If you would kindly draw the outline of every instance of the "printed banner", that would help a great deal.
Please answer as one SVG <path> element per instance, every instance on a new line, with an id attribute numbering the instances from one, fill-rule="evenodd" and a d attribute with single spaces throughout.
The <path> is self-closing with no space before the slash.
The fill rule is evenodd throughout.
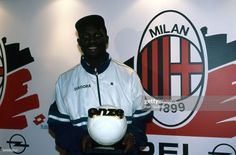
<path id="1" fill-rule="evenodd" d="M 109 39 L 108 51 L 114 59 L 121 61 L 134 69 L 139 76 L 145 92 L 145 104 L 154 111 L 153 119 L 147 126 L 148 141 L 154 144 L 154 155 L 236 155 L 236 33 L 235 29 L 236 21 L 234 17 L 236 6 L 236 1 L 213 2 L 209 0 L 190 0 L 179 3 L 159 0 L 153 1 L 132 1 L 120 0 L 115 2 L 107 0 L 101 0 L 98 5 L 91 0 L 84 1 L 80 0 L 35 1 L 25 0 L 0 1 L 0 144 L 0 154 L 20 154 L 24 155 L 41 154 L 59 155 L 61 151 L 55 144 L 53 135 L 48 129 L 47 123 L 49 106 L 54 102 L 54 95 L 55 83 L 59 75 L 79 63 L 81 54 L 77 42 L 77 36 L 74 25 L 79 18 L 89 14 L 100 14 L 105 18 Z"/>

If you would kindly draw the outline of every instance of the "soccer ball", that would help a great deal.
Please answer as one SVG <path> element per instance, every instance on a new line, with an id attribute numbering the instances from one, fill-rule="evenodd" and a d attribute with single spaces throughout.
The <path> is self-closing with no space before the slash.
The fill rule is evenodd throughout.
<path id="1" fill-rule="evenodd" d="M 87 129 L 88 127 L 88 132 L 92 139 L 101 145 L 107 146 L 112 145 L 121 140 L 126 132 L 127 127 L 127 123 L 126 118 L 124 115 L 124 111 L 113 106 L 107 106 L 104 105 L 97 108 L 93 108 L 89 109 L 88 114 L 89 115 L 88 120 Z"/>

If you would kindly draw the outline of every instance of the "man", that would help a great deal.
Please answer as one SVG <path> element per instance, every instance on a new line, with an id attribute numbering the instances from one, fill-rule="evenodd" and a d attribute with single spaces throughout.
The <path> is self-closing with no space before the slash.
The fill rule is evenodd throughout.
<path id="1" fill-rule="evenodd" d="M 76 22 L 75 27 L 78 33 L 78 37 L 77 41 L 82 51 L 81 63 L 68 71 L 60 75 L 56 84 L 56 101 L 50 106 L 48 123 L 50 129 L 54 132 L 56 144 L 65 149 L 68 155 L 79 155 L 95 145 L 95 143 L 89 135 L 86 127 L 88 115 L 88 109 L 96 107 L 106 104 L 112 105 L 123 110 L 126 117 L 129 123 L 128 125 L 127 132 L 118 146 L 122 146 L 125 153 L 131 155 L 136 154 L 140 148 L 146 145 L 147 139 L 145 132 L 145 128 L 146 122 L 151 118 L 151 111 L 145 110 L 143 91 L 139 78 L 134 70 L 127 66 L 112 59 L 106 51 L 109 39 L 105 25 L 104 19 L 98 15 L 90 15 L 80 19 Z"/>

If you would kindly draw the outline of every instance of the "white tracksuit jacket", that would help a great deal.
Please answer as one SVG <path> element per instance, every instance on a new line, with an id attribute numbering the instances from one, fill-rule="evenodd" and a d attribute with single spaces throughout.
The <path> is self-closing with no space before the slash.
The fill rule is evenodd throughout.
<path id="1" fill-rule="evenodd" d="M 144 101 L 143 90 L 139 78 L 134 70 L 127 66 L 121 63 L 114 60 L 108 59 L 107 66 L 105 65 L 97 69 L 91 69 L 84 60 L 83 56 L 81 59 L 81 63 L 68 71 L 59 76 L 59 78 L 56 84 L 56 100 L 58 111 L 63 115 L 53 115 L 53 113 L 50 114 L 49 117 L 58 121 L 65 122 L 72 122 L 73 125 L 78 126 L 87 125 L 88 110 L 91 108 L 95 108 L 101 105 L 112 105 L 116 107 L 124 110 L 124 113 L 127 118 L 129 124 L 133 120 L 131 118 L 143 116 L 151 112 L 144 110 Z"/>
<path id="2" fill-rule="evenodd" d="M 56 84 L 56 95 L 55 102 L 50 106 L 48 120 L 49 129 L 53 131 L 55 135 L 55 142 L 63 149 L 67 150 L 80 152 L 79 147 L 82 138 L 87 132 L 86 123 L 87 125 L 88 111 L 91 108 L 95 108 L 101 105 L 112 105 L 124 110 L 124 111 L 128 124 L 127 132 L 132 133 L 136 139 L 136 145 L 145 146 L 147 141 L 147 137 L 145 133 L 146 122 L 152 118 L 152 111 L 145 109 L 143 91 L 139 78 L 134 70 L 127 66 L 114 60 L 109 59 L 102 65 L 95 69 L 90 67 L 86 62 L 83 56 L 81 58 L 81 63 L 70 70 L 60 75 Z"/>

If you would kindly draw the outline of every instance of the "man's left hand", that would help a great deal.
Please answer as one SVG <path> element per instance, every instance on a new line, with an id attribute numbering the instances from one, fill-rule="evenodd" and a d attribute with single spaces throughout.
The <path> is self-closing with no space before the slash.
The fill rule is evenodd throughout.
<path id="1" fill-rule="evenodd" d="M 124 137 L 122 143 L 125 147 L 125 151 L 124 149 L 125 154 L 126 154 L 131 151 L 134 147 L 135 143 L 135 136 L 131 133 L 127 133 Z"/>

